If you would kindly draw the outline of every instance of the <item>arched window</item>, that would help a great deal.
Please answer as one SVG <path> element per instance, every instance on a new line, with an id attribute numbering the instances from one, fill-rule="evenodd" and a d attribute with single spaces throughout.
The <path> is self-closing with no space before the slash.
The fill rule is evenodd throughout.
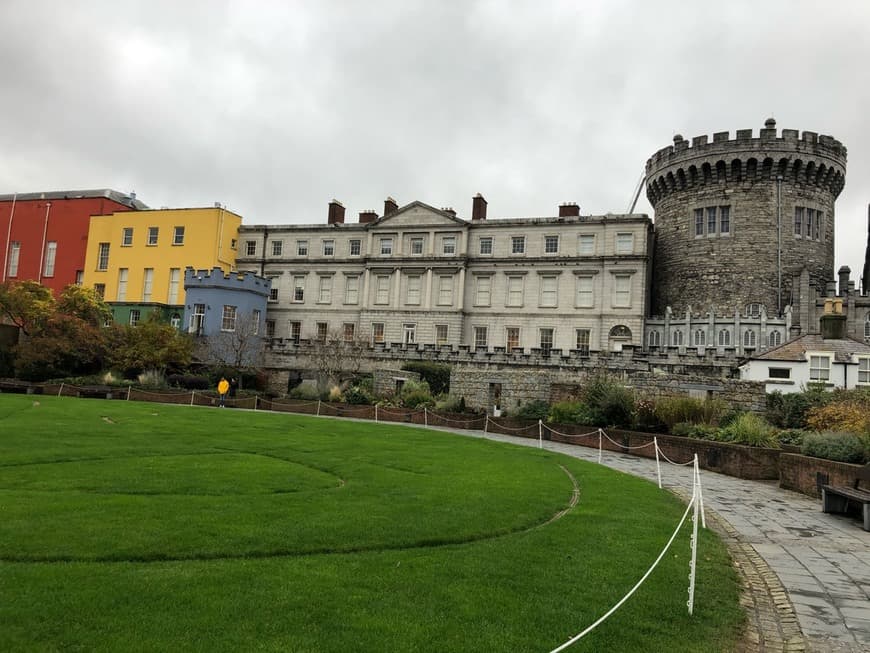
<path id="1" fill-rule="evenodd" d="M 702 329 L 696 329 L 694 335 L 693 342 L 694 346 L 705 346 L 705 331 Z"/>
<path id="2" fill-rule="evenodd" d="M 754 348 L 756 345 L 756 335 L 755 331 L 751 330 L 746 330 L 743 335 L 743 344 L 744 348 Z"/>
<path id="3" fill-rule="evenodd" d="M 721 329 L 718 334 L 718 342 L 719 346 L 726 347 L 730 346 L 731 344 L 730 330 L 726 329 Z"/>
<path id="4" fill-rule="evenodd" d="M 657 347 L 661 345 L 661 334 L 658 330 L 654 330 L 649 332 L 648 337 L 648 346 L 653 347 Z"/>
<path id="5" fill-rule="evenodd" d="M 772 347 L 776 347 L 782 344 L 782 334 L 778 331 L 770 331 L 768 338 L 768 346 L 772 348 Z"/>
<path id="6" fill-rule="evenodd" d="M 870 313 L 868 313 L 865 319 L 864 328 L 864 340 L 870 342 Z"/>
<path id="7" fill-rule="evenodd" d="M 681 346 L 683 343 L 683 332 L 679 329 L 677 329 L 672 332 L 672 346 Z"/>

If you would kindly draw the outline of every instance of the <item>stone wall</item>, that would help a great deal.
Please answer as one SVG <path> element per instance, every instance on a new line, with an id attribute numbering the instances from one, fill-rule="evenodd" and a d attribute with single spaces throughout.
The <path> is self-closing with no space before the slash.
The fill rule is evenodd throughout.
<path id="1" fill-rule="evenodd" d="M 398 387 L 408 381 L 420 382 L 420 374 L 416 372 L 392 369 L 379 369 L 373 371 L 373 390 L 376 396 L 381 397 L 392 396 L 396 394 Z"/>

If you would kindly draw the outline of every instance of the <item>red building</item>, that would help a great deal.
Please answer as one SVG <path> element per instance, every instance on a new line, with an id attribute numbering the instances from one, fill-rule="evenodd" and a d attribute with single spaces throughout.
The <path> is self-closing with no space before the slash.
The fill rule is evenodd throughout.
<path id="1" fill-rule="evenodd" d="M 104 215 L 122 211 L 148 208 L 135 198 L 135 194 L 128 195 L 109 189 L 69 191 L 0 195 L 0 247 L 2 270 L 0 282 L 16 280 L 37 280 L 57 294 L 67 285 L 79 282 L 84 268 L 90 217 L 94 215 Z"/>

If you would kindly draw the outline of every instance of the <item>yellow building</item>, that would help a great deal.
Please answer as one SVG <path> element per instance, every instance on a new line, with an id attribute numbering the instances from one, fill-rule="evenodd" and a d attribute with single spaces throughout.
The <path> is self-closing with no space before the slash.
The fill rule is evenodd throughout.
<path id="1" fill-rule="evenodd" d="M 165 209 L 115 213 L 108 215 L 91 217 L 89 229 L 85 266 L 82 280 L 83 286 L 95 288 L 112 307 L 115 321 L 135 324 L 156 310 L 165 321 L 179 323 L 184 310 L 184 269 L 189 266 L 200 270 L 221 267 L 226 273 L 235 269 L 239 228 L 243 218 L 221 206 L 210 208 Z"/>

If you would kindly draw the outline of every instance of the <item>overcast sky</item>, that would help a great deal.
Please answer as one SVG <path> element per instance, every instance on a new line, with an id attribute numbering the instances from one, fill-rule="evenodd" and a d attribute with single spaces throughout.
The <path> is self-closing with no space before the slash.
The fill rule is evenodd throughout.
<path id="1" fill-rule="evenodd" d="M 560 203 L 576 201 L 584 213 L 626 212 L 647 158 L 679 133 L 686 137 L 742 128 L 757 130 L 772 115 L 780 128 L 817 131 L 842 140 L 849 152 L 846 186 L 837 203 L 836 265 L 849 264 L 857 281 L 863 264 L 870 183 L 870 2 L 863 0 L 696 1 L 375 1 L 107 1 L 1 0 L 0 68 L 4 84 L 0 102 L 0 193 L 109 187 L 130 192 L 152 207 L 209 206 L 219 201 L 243 216 L 246 224 L 325 222 L 330 199 L 342 200 L 352 222 L 363 209 L 381 211 L 388 195 L 403 205 L 416 199 L 470 218 L 472 198 L 479 191 L 489 201 L 489 217 L 554 216 Z M 653 214 L 644 196 L 635 210 Z"/>

